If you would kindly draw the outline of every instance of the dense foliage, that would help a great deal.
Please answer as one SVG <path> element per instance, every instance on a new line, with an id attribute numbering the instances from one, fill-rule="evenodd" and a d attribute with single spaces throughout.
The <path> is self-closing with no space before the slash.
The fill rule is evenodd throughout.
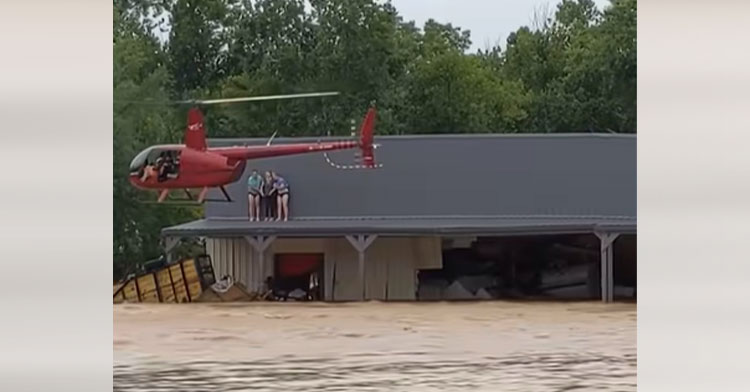
<path id="1" fill-rule="evenodd" d="M 115 276 L 120 276 L 131 263 L 159 256 L 159 228 L 195 218 L 201 212 L 139 203 L 139 197 L 126 181 L 128 162 L 141 149 L 151 144 L 181 141 L 186 108 L 163 105 L 141 105 L 136 101 L 199 97 L 204 98 L 312 91 L 341 90 L 342 96 L 307 100 L 242 104 L 207 111 L 209 133 L 212 137 L 269 136 L 276 131 L 285 136 L 349 134 L 352 119 L 358 120 L 373 100 L 379 107 L 379 134 L 509 132 L 636 132 L 636 0 L 614 0 L 602 11 L 590 0 L 562 0 L 552 17 L 538 19 L 531 27 L 521 27 L 509 36 L 505 45 L 470 53 L 470 33 L 460 27 L 429 21 L 420 27 L 403 19 L 389 2 L 368 0 L 114 0 L 114 59 L 114 250 Z M 170 26 L 167 40 L 158 39 L 158 30 Z"/>

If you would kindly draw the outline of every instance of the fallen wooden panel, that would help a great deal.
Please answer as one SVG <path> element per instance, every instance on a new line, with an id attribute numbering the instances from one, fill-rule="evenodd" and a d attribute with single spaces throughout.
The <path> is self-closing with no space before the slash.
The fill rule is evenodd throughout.
<path id="1" fill-rule="evenodd" d="M 151 274 L 136 278 L 137 286 L 138 291 L 140 296 L 140 301 L 150 303 L 160 302 L 158 295 L 154 276 Z"/>
<path id="2" fill-rule="evenodd" d="M 155 271 L 136 276 L 123 283 L 114 283 L 113 288 L 113 299 L 114 303 L 129 302 L 170 302 L 174 303 L 193 302 L 203 295 L 204 287 L 214 283 L 213 271 L 208 260 L 208 265 L 199 270 L 194 259 L 187 259 Z"/>
<path id="3" fill-rule="evenodd" d="M 163 269 L 155 273 L 159 287 L 162 302 L 175 302 L 175 291 L 169 273 L 169 269 Z"/>

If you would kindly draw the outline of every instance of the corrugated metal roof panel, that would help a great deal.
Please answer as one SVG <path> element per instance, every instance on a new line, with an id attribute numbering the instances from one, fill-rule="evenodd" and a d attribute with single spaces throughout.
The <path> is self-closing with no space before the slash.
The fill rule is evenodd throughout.
<path id="1" fill-rule="evenodd" d="M 320 153 L 263 159 L 248 162 L 248 168 L 277 171 L 288 180 L 292 190 L 290 213 L 297 218 L 313 217 L 507 215 L 619 216 L 636 217 L 636 137 L 632 135 L 579 134 L 571 135 L 504 135 L 464 135 L 380 137 L 375 141 L 382 145 L 376 152 L 376 160 L 385 166 L 375 170 L 339 170 L 331 167 Z M 205 210 L 207 218 L 247 216 L 246 178 L 249 170 L 241 180 L 229 186 L 228 190 L 235 201 L 231 203 L 208 203 Z M 329 154 L 334 163 L 348 164 L 353 161 L 354 151 L 348 150 Z M 263 142 L 258 139 L 240 140 L 214 140 L 211 145 L 256 144 Z M 280 139 L 277 143 L 310 141 L 314 139 Z"/>

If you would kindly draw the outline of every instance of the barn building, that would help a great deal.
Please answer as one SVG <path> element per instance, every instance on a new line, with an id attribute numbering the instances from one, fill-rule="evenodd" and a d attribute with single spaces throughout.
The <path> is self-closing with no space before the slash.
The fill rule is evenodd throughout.
<path id="1" fill-rule="evenodd" d="M 317 298 L 328 301 L 387 300 L 423 300 L 526 297 L 595 298 L 608 302 L 622 298 L 634 298 L 636 285 L 636 135 L 605 134 L 496 134 L 488 135 L 390 136 L 377 137 L 376 161 L 384 166 L 375 170 L 340 168 L 354 161 L 354 150 L 337 151 L 326 156 L 318 153 L 250 161 L 241 180 L 227 188 L 233 202 L 206 203 L 204 219 L 162 229 L 169 249 L 181 238 L 203 238 L 217 276 L 230 275 L 251 290 L 261 290 L 268 275 L 291 287 L 313 281 Z M 289 181 L 291 190 L 289 222 L 249 222 L 246 180 L 251 168 L 276 171 Z M 250 139 L 210 140 L 212 146 L 262 144 L 267 140 Z M 314 142 L 318 139 L 277 139 L 273 143 Z"/>

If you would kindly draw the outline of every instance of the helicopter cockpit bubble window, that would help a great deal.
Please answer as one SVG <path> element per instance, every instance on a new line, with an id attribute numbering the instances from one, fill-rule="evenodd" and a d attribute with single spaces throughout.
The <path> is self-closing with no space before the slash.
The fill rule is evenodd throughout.
<path id="1" fill-rule="evenodd" d="M 154 154 L 154 151 L 158 149 L 155 147 L 150 147 L 145 149 L 138 154 L 131 162 L 129 170 L 130 170 L 130 173 L 137 173 L 143 169 L 148 163 L 153 163 L 151 158 Z"/>

